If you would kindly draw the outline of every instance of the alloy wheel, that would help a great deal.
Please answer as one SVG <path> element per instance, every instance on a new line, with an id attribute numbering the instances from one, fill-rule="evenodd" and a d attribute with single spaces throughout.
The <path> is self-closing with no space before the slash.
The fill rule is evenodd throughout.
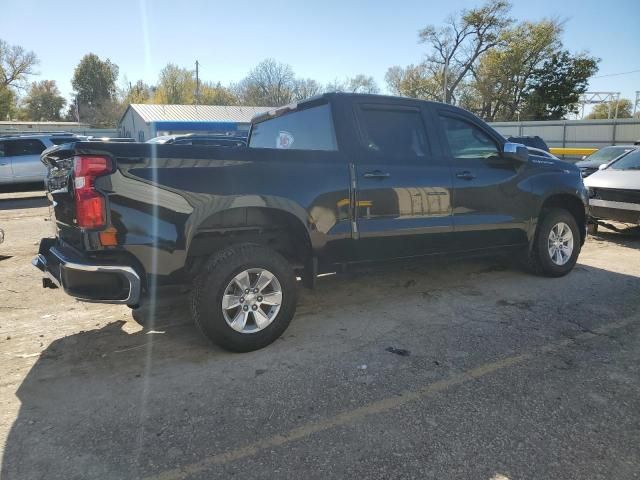
<path id="1" fill-rule="evenodd" d="M 562 266 L 568 262 L 573 252 L 574 246 L 574 241 L 573 234 L 569 226 L 563 222 L 559 222 L 551 228 L 548 239 L 548 250 L 551 260 L 555 265 Z"/>
<path id="2" fill-rule="evenodd" d="M 269 326 L 275 319 L 281 307 L 283 294 L 281 285 L 277 278 L 269 270 L 258 268 L 243 270 L 233 278 L 226 287 L 222 300 L 222 311 L 227 324 L 236 331 L 242 333 L 254 333 L 262 330 Z"/>

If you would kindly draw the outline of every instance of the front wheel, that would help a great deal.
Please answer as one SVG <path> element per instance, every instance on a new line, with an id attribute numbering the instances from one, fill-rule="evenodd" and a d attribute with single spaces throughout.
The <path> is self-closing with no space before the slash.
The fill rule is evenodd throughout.
<path id="1" fill-rule="evenodd" d="M 287 260 L 278 253 L 265 246 L 253 244 L 240 244 L 231 246 L 212 256 L 208 261 L 203 271 L 195 280 L 191 301 L 191 313 L 196 326 L 214 343 L 230 351 L 245 352 L 262 348 L 276 340 L 287 328 L 295 312 L 297 297 L 297 288 L 294 274 Z"/>
<path id="2" fill-rule="evenodd" d="M 545 212 L 538 226 L 533 244 L 525 256 L 525 263 L 528 268 L 535 273 L 553 277 L 564 276 L 572 270 L 576 263 L 581 247 L 580 233 L 575 218 L 567 211 L 563 209 L 553 209 Z"/>

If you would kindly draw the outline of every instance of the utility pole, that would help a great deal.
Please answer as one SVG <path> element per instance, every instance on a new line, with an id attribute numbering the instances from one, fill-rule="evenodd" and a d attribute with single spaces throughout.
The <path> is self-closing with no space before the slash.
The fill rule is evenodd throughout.
<path id="1" fill-rule="evenodd" d="M 613 115 L 614 120 L 617 120 L 618 116 L 618 108 L 620 105 L 620 92 L 618 92 L 618 93 L 615 97 L 616 106 L 616 110 L 614 116 Z"/>
<path id="2" fill-rule="evenodd" d="M 198 105 L 199 101 L 199 89 L 200 91 L 199 84 L 199 62 L 197 59 L 195 63 L 196 69 L 196 83 L 195 100 L 195 104 Z"/>
<path id="3" fill-rule="evenodd" d="M 448 54 L 445 60 L 443 74 L 443 103 L 448 103 L 447 95 L 448 83 L 448 69 L 449 61 Z"/>
<path id="4" fill-rule="evenodd" d="M 635 94 L 635 99 L 633 111 L 633 115 L 635 118 L 636 112 L 637 110 L 640 105 L 640 91 L 636 91 Z"/>

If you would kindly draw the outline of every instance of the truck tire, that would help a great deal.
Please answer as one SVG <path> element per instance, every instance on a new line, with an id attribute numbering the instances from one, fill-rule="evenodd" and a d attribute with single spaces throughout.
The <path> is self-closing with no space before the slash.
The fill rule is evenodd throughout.
<path id="1" fill-rule="evenodd" d="M 295 275 L 287 260 L 274 250 L 262 245 L 245 243 L 231 246 L 215 254 L 209 258 L 201 273 L 196 277 L 191 295 L 191 314 L 195 324 L 210 340 L 224 349 L 236 352 L 247 352 L 265 347 L 281 336 L 288 326 L 295 313 L 297 298 L 297 288 Z"/>
<path id="2" fill-rule="evenodd" d="M 555 208 L 544 211 L 538 225 L 533 243 L 524 254 L 524 264 L 527 269 L 536 274 L 552 277 L 560 277 L 569 273 L 575 265 L 581 249 L 580 232 L 575 219 L 569 211 L 563 209 Z"/>

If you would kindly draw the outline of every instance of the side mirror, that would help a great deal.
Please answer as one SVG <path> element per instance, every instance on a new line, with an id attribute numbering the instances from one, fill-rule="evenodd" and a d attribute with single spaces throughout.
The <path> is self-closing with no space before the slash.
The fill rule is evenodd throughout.
<path id="1" fill-rule="evenodd" d="M 508 159 L 524 163 L 528 162 L 529 153 L 527 147 L 521 144 L 506 142 L 504 146 L 502 153 L 502 157 Z"/>
<path id="2" fill-rule="evenodd" d="M 606 163 L 602 163 L 604 164 L 599 165 L 598 170 L 603 170 L 609 165 Z"/>

